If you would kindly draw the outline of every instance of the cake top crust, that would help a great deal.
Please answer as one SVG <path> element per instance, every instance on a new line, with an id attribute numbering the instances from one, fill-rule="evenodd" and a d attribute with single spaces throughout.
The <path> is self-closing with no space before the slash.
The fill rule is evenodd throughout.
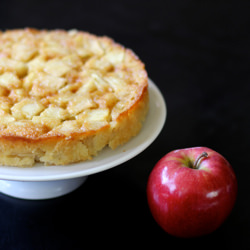
<path id="1" fill-rule="evenodd" d="M 147 75 L 144 65 L 132 51 L 123 47 L 107 37 L 98 37 L 89 33 L 76 30 L 39 30 L 27 28 L 18 30 L 8 30 L 0 33 L 0 137 L 18 137 L 32 139 L 38 139 L 56 136 L 70 136 L 74 134 L 88 133 L 116 123 L 121 115 L 129 110 L 141 97 L 147 86 Z"/>

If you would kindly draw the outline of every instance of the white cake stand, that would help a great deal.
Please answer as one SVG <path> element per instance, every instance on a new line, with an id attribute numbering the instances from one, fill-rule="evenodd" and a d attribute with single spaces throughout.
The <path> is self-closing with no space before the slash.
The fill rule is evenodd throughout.
<path id="1" fill-rule="evenodd" d="M 125 162 L 139 154 L 145 149 L 154 141 L 161 131 L 165 123 L 167 111 L 164 99 L 161 93 L 154 83 L 149 79 L 149 85 L 150 107 L 148 115 L 139 134 L 123 146 L 121 146 L 114 150 L 106 148 L 90 161 L 82 162 L 65 166 L 45 166 L 41 164 L 37 164 L 31 168 L 22 168 L 7 166 L 0 166 L 0 192 L 13 197 L 32 200 L 47 199 L 58 197 L 71 192 L 83 184 L 87 177 L 89 175 L 109 169 Z"/>

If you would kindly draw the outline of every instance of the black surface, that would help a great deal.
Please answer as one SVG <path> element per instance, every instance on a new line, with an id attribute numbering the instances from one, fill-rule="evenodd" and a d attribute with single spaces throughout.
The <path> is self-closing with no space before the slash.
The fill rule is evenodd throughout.
<path id="1" fill-rule="evenodd" d="M 115 247 L 119 249 L 123 246 L 164 248 L 165 249 L 235 249 L 250 249 L 250 214 L 249 190 L 250 174 L 249 145 L 250 133 L 249 102 L 250 77 L 249 64 L 250 54 L 249 45 L 250 5 L 249 1 L 172 1 L 168 0 L 156 1 L 140 1 L 136 0 L 116 1 L 84 1 L 0 0 L 0 29 L 31 27 L 52 29 L 57 28 L 69 29 L 76 28 L 100 35 L 107 35 L 126 46 L 134 50 L 145 64 L 149 75 L 162 91 L 168 107 L 168 115 L 164 129 L 155 142 L 141 154 L 128 162 L 110 170 L 90 176 L 85 184 L 74 192 L 61 198 L 44 201 L 27 201 L 15 199 L 0 195 L 0 249 L 80 249 L 98 247 Z M 205 146 L 210 147 L 225 156 L 232 165 L 237 176 L 239 188 L 236 205 L 227 221 L 215 233 L 196 239 L 179 239 L 168 235 L 155 223 L 148 209 L 145 190 L 148 176 L 155 163 L 165 154 L 171 150 L 190 146 Z"/>

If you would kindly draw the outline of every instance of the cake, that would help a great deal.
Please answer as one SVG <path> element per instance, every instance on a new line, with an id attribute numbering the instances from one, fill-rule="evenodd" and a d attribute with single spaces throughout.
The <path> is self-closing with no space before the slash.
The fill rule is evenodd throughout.
<path id="1" fill-rule="evenodd" d="M 47 165 L 63 165 L 92 159 L 102 149 L 107 146 L 113 149 L 125 143 L 138 134 L 141 129 L 148 110 L 149 102 L 147 73 L 144 65 L 134 52 L 115 42 L 110 38 L 97 36 L 86 32 L 75 30 L 40 30 L 27 28 L 23 29 L 7 30 L 0 33 L 0 165 L 24 167 L 32 167 L 37 161 Z"/>

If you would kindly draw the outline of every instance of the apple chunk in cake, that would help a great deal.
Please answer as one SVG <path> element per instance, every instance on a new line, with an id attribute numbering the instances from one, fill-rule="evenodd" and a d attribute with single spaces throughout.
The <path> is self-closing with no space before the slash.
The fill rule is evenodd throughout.
<path id="1" fill-rule="evenodd" d="M 51 164 L 59 165 L 88 160 L 107 145 L 113 149 L 129 140 L 139 132 L 148 110 L 148 80 L 144 65 L 132 51 L 123 47 L 107 37 L 98 37 L 89 33 L 75 30 L 66 31 L 62 30 L 39 30 L 27 28 L 0 32 L 0 164 L 15 166 L 33 166 L 35 162 L 42 162 L 47 165 Z"/>

